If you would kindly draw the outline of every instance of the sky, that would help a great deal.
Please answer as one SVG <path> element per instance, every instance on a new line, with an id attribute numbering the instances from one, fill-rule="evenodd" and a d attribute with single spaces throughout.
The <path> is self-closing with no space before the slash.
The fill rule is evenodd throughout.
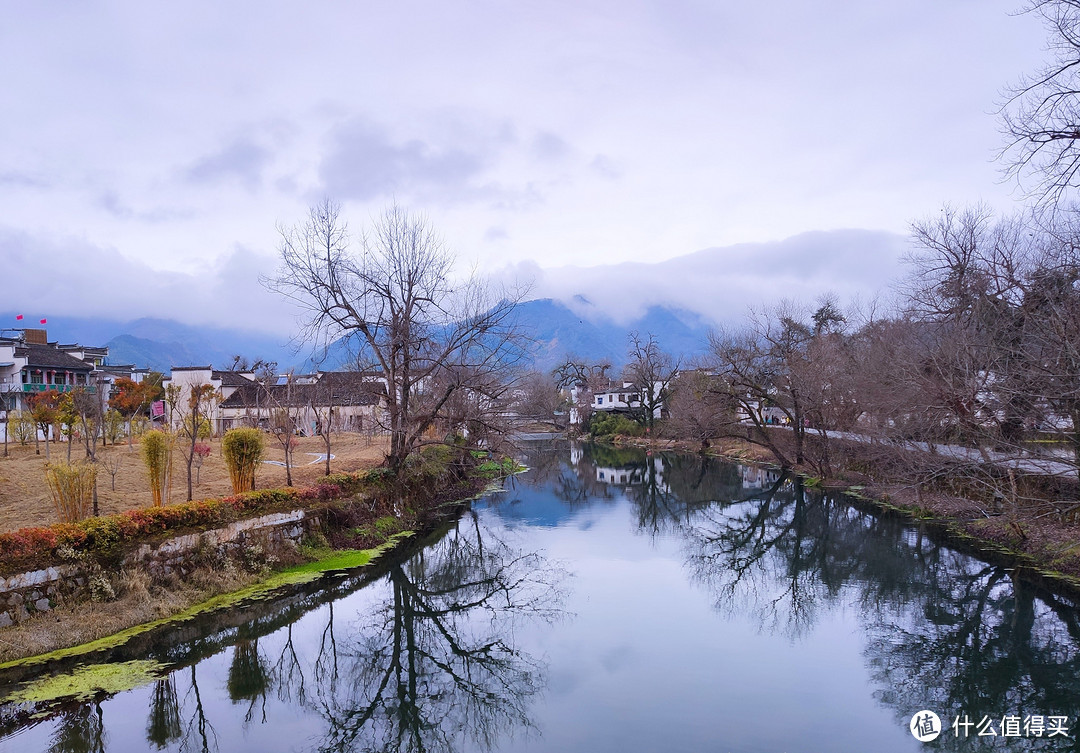
<path id="1" fill-rule="evenodd" d="M 1021 0 L 911 0 L 901 3 L 778 0 L 765 4 L 726 1 L 422 2 L 18 2 L 6 1 L 0 33 L 0 266 L 7 279 L 0 308 L 37 316 L 163 317 L 272 331 L 292 329 L 292 313 L 257 281 L 276 269 L 279 227 L 296 223 L 324 196 L 338 201 L 355 234 L 393 202 L 425 215 L 459 256 L 458 269 L 528 276 L 536 296 L 587 294 L 625 317 L 644 301 L 681 303 L 719 319 L 768 289 L 799 297 L 831 289 L 866 292 L 896 275 L 909 224 L 949 204 L 985 203 L 1002 214 L 1019 209 L 1024 195 L 1014 183 L 1002 182 L 998 106 L 1006 88 L 1047 61 L 1045 33 L 1036 17 L 1017 13 Z M 862 250 L 847 248 L 852 236 L 839 231 L 861 231 Z M 684 291 L 687 274 L 712 282 Z M 838 257 L 823 274 L 821 256 Z"/>

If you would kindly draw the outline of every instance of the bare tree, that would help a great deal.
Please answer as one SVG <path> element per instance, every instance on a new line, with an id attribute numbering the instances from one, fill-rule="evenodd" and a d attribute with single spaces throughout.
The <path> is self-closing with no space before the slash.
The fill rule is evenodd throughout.
<path id="1" fill-rule="evenodd" d="M 719 330 L 710 334 L 710 352 L 713 368 L 724 381 L 737 408 L 738 417 L 744 422 L 744 438 L 753 443 L 765 446 L 783 466 L 788 467 L 805 461 L 806 403 L 798 375 L 803 372 L 798 362 L 803 357 L 812 334 L 810 327 L 799 320 L 793 304 L 785 303 L 774 310 L 752 313 L 746 328 L 731 330 Z M 794 453 L 790 453 L 769 429 L 773 417 L 767 408 L 779 411 L 794 434 Z"/>
<path id="2" fill-rule="evenodd" d="M 630 382 L 634 391 L 638 395 L 637 405 L 634 409 L 640 422 L 650 430 L 654 428 L 656 420 L 662 412 L 669 394 L 671 383 L 678 372 L 679 364 L 671 355 L 663 351 L 653 334 L 649 333 L 643 338 L 637 331 L 629 334 L 628 363 L 625 370 L 626 381 Z"/>
<path id="3" fill-rule="evenodd" d="M 774 308 L 751 313 L 747 325 L 741 329 L 716 331 L 710 335 L 711 368 L 722 380 L 734 405 L 740 428 L 731 434 L 766 447 L 784 467 L 810 462 L 823 475 L 829 472 L 829 430 L 851 427 L 859 412 L 854 392 L 855 382 L 851 377 L 854 361 L 848 352 L 845 317 L 831 297 L 825 297 L 813 311 L 790 302 L 784 302 Z M 790 430 L 792 441 L 771 428 L 778 423 Z M 812 454 L 808 443 L 811 427 L 816 437 Z"/>
<path id="4" fill-rule="evenodd" d="M 283 449 L 287 485 L 292 486 L 291 474 L 293 453 L 296 443 L 296 436 L 300 428 L 300 420 L 299 413 L 303 403 L 300 398 L 299 389 L 292 371 L 284 376 L 284 384 L 276 385 L 264 385 L 264 400 L 269 409 L 269 430 Z"/>
<path id="5" fill-rule="evenodd" d="M 345 337 L 357 344 L 360 365 L 369 364 L 382 374 L 390 445 L 386 463 L 395 469 L 421 443 L 452 397 L 472 386 L 468 380 L 442 377 L 450 373 L 467 375 L 469 380 L 499 378 L 521 358 L 521 338 L 512 314 L 524 291 L 495 293 L 477 277 L 455 282 L 451 277 L 453 256 L 426 218 L 395 205 L 388 208 L 359 239 L 359 249 L 353 249 L 338 205 L 327 200 L 311 208 L 307 220 L 291 227 L 279 227 L 281 266 L 276 276 L 263 282 L 306 310 L 301 338 L 324 350 Z"/>
<path id="6" fill-rule="evenodd" d="M 680 439 L 691 439 L 700 443 L 703 450 L 709 447 L 712 439 L 729 434 L 731 426 L 735 424 L 735 409 L 733 400 L 722 379 L 705 368 L 683 371 L 672 381 L 670 394 L 667 404 L 668 415 L 664 427 L 664 432 Z"/>
<path id="7" fill-rule="evenodd" d="M 340 399 L 343 395 L 336 395 L 333 386 L 328 384 L 324 375 L 309 391 L 309 410 L 315 418 L 315 432 L 324 439 L 325 472 L 328 477 L 331 473 L 331 449 L 332 433 L 337 413 L 335 396 Z"/>
<path id="8" fill-rule="evenodd" d="M 1025 10 L 1041 17 L 1047 30 L 1051 59 L 1043 69 L 1022 78 L 1008 91 L 1002 108 L 1003 128 L 1007 141 L 1004 154 L 1007 175 L 1018 178 L 1030 173 L 1035 180 L 1030 193 L 1044 203 L 1057 203 L 1069 190 L 1080 186 L 1080 75 L 1080 0 L 1029 0 Z"/>
<path id="9" fill-rule="evenodd" d="M 214 402 L 220 399 L 220 395 L 211 384 L 191 384 L 188 388 L 187 399 L 181 403 L 182 411 L 178 432 L 185 440 L 183 447 L 186 465 L 187 479 L 187 501 L 193 500 L 193 476 L 192 472 L 197 455 L 196 447 L 203 434 L 209 436 L 210 431 L 209 416 L 211 415 Z"/>
<path id="10" fill-rule="evenodd" d="M 532 371 L 525 374 L 515 395 L 515 411 L 521 419 L 547 425 L 554 429 L 565 428 L 565 410 L 567 406 L 551 374 L 536 371 Z"/>
<path id="11" fill-rule="evenodd" d="M 564 363 L 559 365 L 551 372 L 557 388 L 561 390 L 569 390 L 571 397 L 571 409 L 579 414 L 577 423 L 588 425 L 594 407 L 593 394 L 597 391 L 607 389 L 610 383 L 608 373 L 613 367 L 610 361 L 605 359 L 590 363 L 573 355 L 568 355 Z"/>

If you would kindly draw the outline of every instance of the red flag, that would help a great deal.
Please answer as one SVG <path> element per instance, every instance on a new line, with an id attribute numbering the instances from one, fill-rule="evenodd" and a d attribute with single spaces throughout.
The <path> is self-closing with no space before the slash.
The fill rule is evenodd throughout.
<path id="1" fill-rule="evenodd" d="M 40 320 L 40 324 L 46 324 L 47 319 L 43 318 Z"/>
<path id="2" fill-rule="evenodd" d="M 16 316 L 16 320 L 21 320 L 23 319 L 23 315 L 20 314 Z"/>

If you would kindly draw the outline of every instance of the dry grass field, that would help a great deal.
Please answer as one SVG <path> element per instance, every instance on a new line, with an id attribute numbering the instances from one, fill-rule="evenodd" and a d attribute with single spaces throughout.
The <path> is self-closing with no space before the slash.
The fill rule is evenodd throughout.
<path id="1" fill-rule="evenodd" d="M 13 442 L 8 447 L 9 457 L 0 457 L 0 533 L 30 526 L 48 525 L 58 521 L 45 481 L 45 449 L 42 443 L 41 455 L 36 455 L 33 444 L 21 446 Z M 131 447 L 125 444 L 98 449 L 99 468 L 98 487 L 100 513 L 104 515 L 152 505 L 152 498 L 137 440 Z M 377 466 L 383 460 L 386 444 L 383 438 L 364 435 L 343 433 L 332 436 L 331 472 L 348 471 Z M 233 492 L 221 452 L 220 439 L 209 440 L 212 450 L 198 474 L 200 483 L 193 488 L 193 497 L 199 499 L 225 496 Z M 292 481 L 294 486 L 307 486 L 325 475 L 325 462 L 315 460 L 325 450 L 322 437 L 299 438 L 293 457 Z M 180 448 L 174 449 L 171 491 L 171 503 L 183 502 L 186 498 L 186 462 Z M 264 462 L 256 478 L 257 489 L 285 486 L 286 475 L 284 466 Z M 284 461 L 283 449 L 268 435 L 264 461 Z M 67 461 L 67 443 L 54 443 L 49 446 L 52 459 L 58 462 Z M 85 451 L 79 443 L 70 448 L 73 463 L 85 457 Z M 115 488 L 106 467 L 113 463 L 119 464 L 115 479 Z"/>

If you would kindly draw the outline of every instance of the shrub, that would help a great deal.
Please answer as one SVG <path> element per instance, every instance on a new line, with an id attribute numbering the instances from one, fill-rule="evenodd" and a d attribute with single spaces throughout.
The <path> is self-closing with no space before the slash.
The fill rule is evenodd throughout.
<path id="1" fill-rule="evenodd" d="M 595 412 L 590 422 L 589 433 L 596 437 L 609 437 L 617 435 L 632 436 L 644 436 L 644 430 L 642 426 L 623 415 L 611 413 Z"/>
<path id="2" fill-rule="evenodd" d="M 254 489 L 256 471 L 264 451 L 264 435 L 256 428 L 237 428 L 227 431 L 222 441 L 222 452 L 229 471 L 234 493 L 238 494 Z"/>
<path id="3" fill-rule="evenodd" d="M 37 427 L 31 414 L 27 411 L 10 411 L 7 425 L 11 433 L 11 436 L 18 441 L 20 445 L 25 445 L 34 438 Z"/>
<path id="4" fill-rule="evenodd" d="M 91 510 L 94 485 L 96 480 L 97 470 L 96 466 L 85 464 L 72 465 L 68 464 L 47 464 L 45 471 L 46 479 L 59 520 L 65 523 L 73 523 L 87 517 Z"/>
<path id="5" fill-rule="evenodd" d="M 172 454 L 172 437 L 159 430 L 151 430 L 144 435 L 141 440 L 141 449 L 142 457 L 147 468 L 154 505 L 160 507 L 163 503 L 163 494 L 171 474 Z"/>
<path id="6" fill-rule="evenodd" d="M 145 416 L 139 415 L 134 415 L 129 422 L 130 430 L 132 437 L 141 437 L 150 429 L 150 421 Z"/>
<path id="7" fill-rule="evenodd" d="M 125 436 L 125 422 L 123 417 L 120 412 L 114 409 L 109 409 L 105 414 L 102 429 L 105 441 L 115 445 L 119 440 Z"/>

